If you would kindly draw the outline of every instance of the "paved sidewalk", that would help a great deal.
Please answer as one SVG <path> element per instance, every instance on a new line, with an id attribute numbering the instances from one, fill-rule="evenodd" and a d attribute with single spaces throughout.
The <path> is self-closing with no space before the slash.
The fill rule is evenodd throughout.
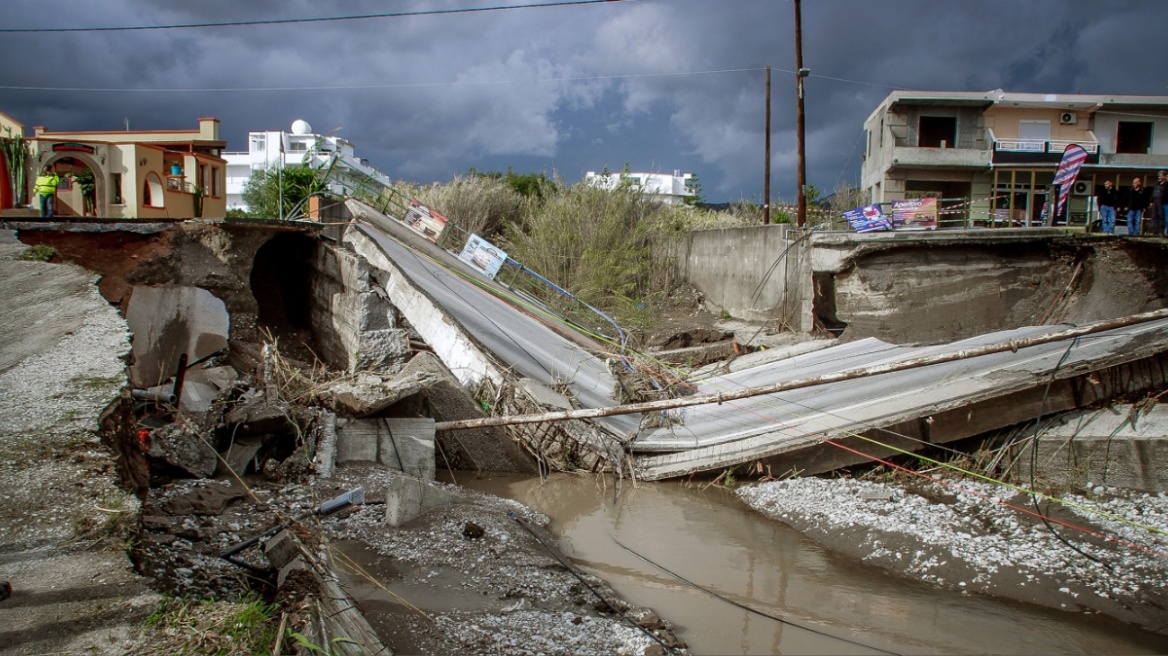
<path id="1" fill-rule="evenodd" d="M 0 231 L 0 394 L 0 581 L 11 581 L 12 595 L 0 601 L 0 654 L 127 654 L 133 652 L 132 637 L 162 598 L 145 586 L 145 579 L 134 574 L 116 528 L 137 516 L 137 500 L 114 487 L 112 457 L 96 437 L 97 416 L 123 385 L 129 335 L 122 317 L 96 292 L 95 274 L 71 265 L 16 260 L 27 249 L 8 231 Z"/>

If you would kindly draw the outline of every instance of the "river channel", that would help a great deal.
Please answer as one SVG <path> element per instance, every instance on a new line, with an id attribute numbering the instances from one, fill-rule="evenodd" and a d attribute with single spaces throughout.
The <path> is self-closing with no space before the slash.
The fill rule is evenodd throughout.
<path id="1" fill-rule="evenodd" d="M 562 550 L 582 569 L 605 579 L 630 603 L 651 608 L 674 624 L 694 655 L 752 654 L 1158 654 L 1168 653 L 1168 636 L 1147 632 L 1102 616 L 1056 611 L 1014 602 L 945 590 L 899 577 L 840 557 L 792 529 L 756 514 L 725 489 L 677 482 L 624 484 L 594 477 L 561 474 L 545 479 L 460 474 L 458 485 L 518 501 L 547 515 Z"/>

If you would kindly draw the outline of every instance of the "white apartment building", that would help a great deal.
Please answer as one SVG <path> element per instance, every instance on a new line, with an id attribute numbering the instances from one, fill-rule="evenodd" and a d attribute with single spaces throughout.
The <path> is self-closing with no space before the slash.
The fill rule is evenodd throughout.
<path id="1" fill-rule="evenodd" d="M 292 123 L 290 131 L 261 131 L 248 133 L 248 152 L 229 152 L 221 154 L 227 163 L 226 179 L 227 209 L 248 210 L 242 196 L 244 187 L 254 171 L 278 167 L 310 166 L 319 169 L 333 168 L 329 178 L 329 191 L 341 197 L 355 188 L 375 182 L 387 187 L 392 184 L 388 177 L 355 155 L 353 143 L 332 134 L 323 135 L 314 133 L 306 121 L 298 119 Z"/>
<path id="2" fill-rule="evenodd" d="M 611 190 L 617 188 L 623 181 L 639 188 L 649 197 L 662 203 L 671 205 L 684 203 L 685 199 L 696 195 L 691 186 L 694 176 L 691 172 L 683 174 L 678 170 L 674 170 L 672 174 L 641 172 L 625 172 L 600 174 L 590 171 L 585 174 L 584 182 L 589 185 Z"/>

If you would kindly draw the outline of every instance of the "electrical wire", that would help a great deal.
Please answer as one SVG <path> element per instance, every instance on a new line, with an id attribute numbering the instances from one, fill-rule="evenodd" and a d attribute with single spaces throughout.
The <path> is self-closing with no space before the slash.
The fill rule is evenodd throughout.
<path id="1" fill-rule="evenodd" d="M 321 17 L 193 23 L 179 24 L 64 28 L 0 28 L 0 33 L 14 34 L 21 33 L 25 34 L 142 31 L 185 29 L 193 29 L 315 23 L 439 15 L 478 13 L 522 9 L 584 5 L 608 2 L 629 2 L 635 0 L 565 0 L 557 2 L 537 3 L 519 5 L 494 5 L 485 7 L 436 10 L 425 10 L 409 12 L 394 12 Z"/>
<path id="2" fill-rule="evenodd" d="M 1030 450 L 1030 490 L 1036 488 L 1038 450 L 1041 436 L 1041 424 L 1049 396 L 1050 389 L 1055 379 L 1055 375 L 1065 362 L 1073 349 L 1080 341 L 1077 336 L 1069 345 L 1051 372 L 1045 386 L 1038 413 L 1034 421 L 1034 435 L 1031 441 Z M 1056 530 L 1049 520 L 1046 513 L 1041 510 L 1037 494 L 1032 492 L 1029 496 L 1036 512 L 1042 523 L 1055 538 L 1074 551 L 1084 557 L 1105 567 L 1110 570 L 1115 569 L 1112 565 L 1072 544 Z"/>
<path id="3" fill-rule="evenodd" d="M 148 92 L 153 93 L 192 93 L 273 92 L 372 90 L 491 86 L 633 79 L 644 78 L 661 78 L 749 72 L 764 70 L 760 68 L 740 68 L 736 69 L 717 69 L 664 73 L 589 75 L 518 80 L 497 80 L 475 81 L 332 85 L 307 85 L 272 87 L 130 87 L 123 88 L 105 87 L 66 87 L 19 85 L 0 85 L 0 89 L 23 91 L 76 92 L 96 93 L 101 92 L 126 93 Z"/>
<path id="4" fill-rule="evenodd" d="M 778 622 L 782 624 L 801 629 L 812 633 L 885 654 L 898 654 L 895 652 L 879 649 L 852 639 L 842 637 L 788 620 L 778 616 L 764 612 L 732 599 L 699 584 L 673 571 L 641 554 L 624 544 L 614 536 L 609 537 L 620 547 L 643 561 L 694 588 L 726 603 L 746 611 Z"/>
<path id="5" fill-rule="evenodd" d="M 644 633 L 665 650 L 666 654 L 678 654 L 677 650 L 667 645 L 654 633 L 639 624 L 614 604 L 607 599 L 587 581 L 583 577 L 576 568 L 562 559 L 558 552 L 545 543 L 526 523 L 513 512 L 508 512 L 507 515 L 523 528 L 555 560 L 568 571 L 599 600 L 614 611 L 634 627 Z"/>

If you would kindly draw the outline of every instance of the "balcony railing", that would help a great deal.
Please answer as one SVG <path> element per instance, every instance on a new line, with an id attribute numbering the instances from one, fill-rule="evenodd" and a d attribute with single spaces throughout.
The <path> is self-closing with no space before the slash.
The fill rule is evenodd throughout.
<path id="1" fill-rule="evenodd" d="M 994 139 L 994 151 L 1005 152 L 1036 153 L 1050 154 L 1056 153 L 1061 155 L 1068 145 L 1075 144 L 1081 146 L 1090 155 L 1099 155 L 1099 144 L 1095 142 L 1089 142 L 1065 140 L 1017 139 Z"/>

